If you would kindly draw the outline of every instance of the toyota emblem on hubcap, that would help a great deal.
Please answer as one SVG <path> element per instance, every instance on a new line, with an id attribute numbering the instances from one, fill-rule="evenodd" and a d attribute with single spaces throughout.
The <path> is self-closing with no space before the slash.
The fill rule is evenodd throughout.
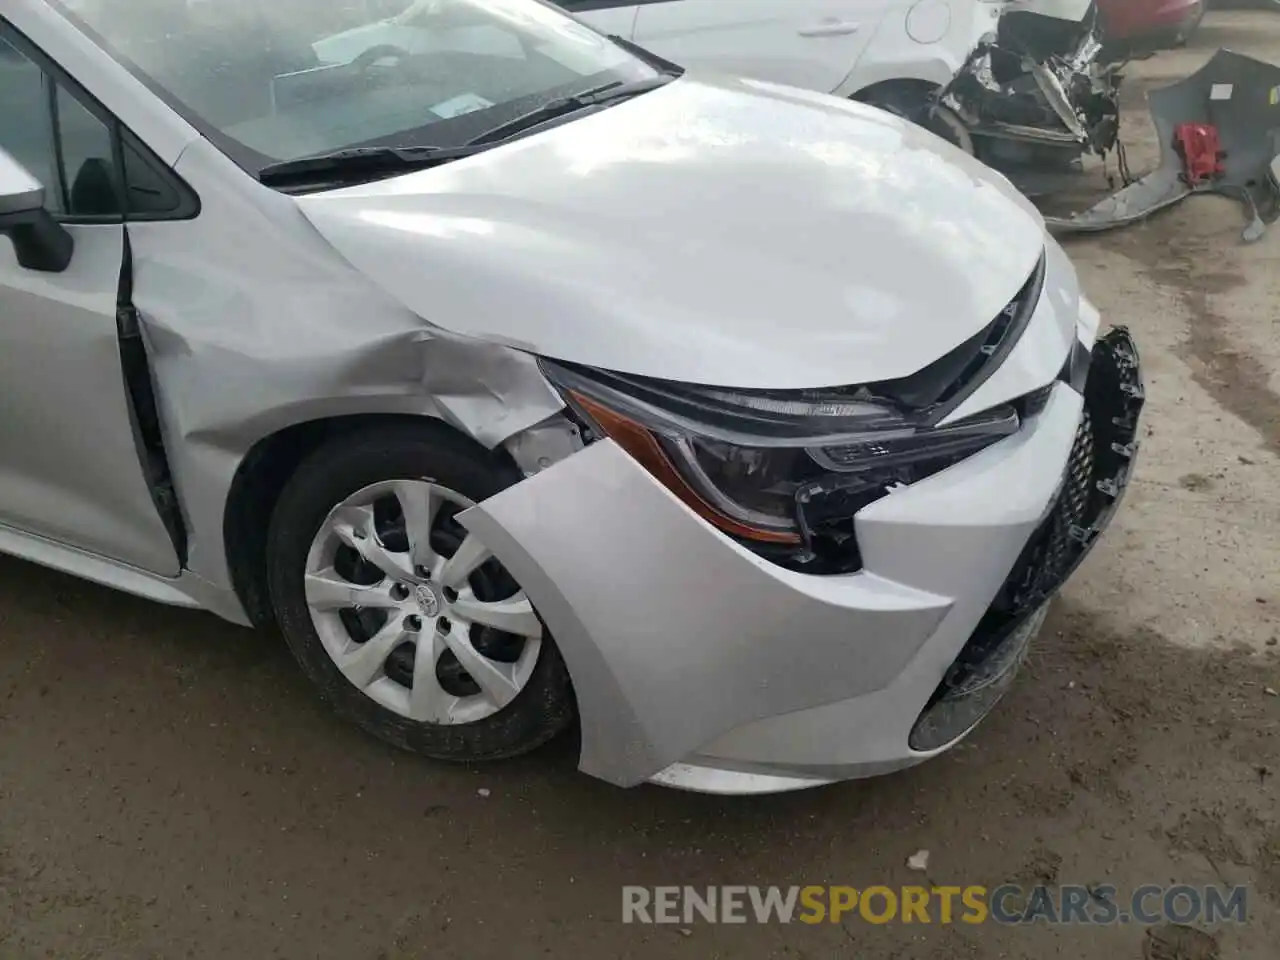
<path id="1" fill-rule="evenodd" d="M 416 587 L 415 593 L 417 602 L 426 617 L 435 617 L 439 613 L 440 603 L 433 589 L 429 586 L 424 584 Z"/>

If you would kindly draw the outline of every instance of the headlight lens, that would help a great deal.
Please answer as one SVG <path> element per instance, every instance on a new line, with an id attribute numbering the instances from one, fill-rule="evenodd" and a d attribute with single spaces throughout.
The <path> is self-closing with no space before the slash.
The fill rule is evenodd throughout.
<path id="1" fill-rule="evenodd" d="M 797 478 L 802 477 L 808 468 L 805 451 L 797 448 L 753 448 L 692 436 L 686 436 L 661 443 L 688 481 L 720 511 L 756 529 L 795 533 L 795 495 Z"/>
<path id="2" fill-rule="evenodd" d="M 613 439 L 690 507 L 725 532 L 748 542 L 794 547 L 808 544 L 833 522 L 851 522 L 854 513 L 896 485 L 921 479 L 1017 430 L 1020 417 L 1010 405 L 943 427 L 931 426 L 929 411 L 914 411 L 877 396 L 867 387 L 804 391 L 740 391 L 688 385 L 625 375 L 543 360 L 543 371 L 594 433 Z"/>

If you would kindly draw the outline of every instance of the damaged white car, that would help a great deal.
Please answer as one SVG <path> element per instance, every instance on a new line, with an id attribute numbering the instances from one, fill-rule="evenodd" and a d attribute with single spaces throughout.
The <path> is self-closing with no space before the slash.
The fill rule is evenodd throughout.
<path id="1" fill-rule="evenodd" d="M 582 770 L 621 786 L 650 781 L 708 792 L 774 792 L 891 770 L 934 756 L 970 731 L 1007 687 L 1053 596 L 1111 518 L 1128 480 L 1143 395 L 1137 352 L 1123 328 L 1099 337 L 1099 319 L 1036 211 L 999 176 L 914 124 L 844 100 L 754 82 L 700 77 L 624 47 L 537 0 L 454 0 L 433 4 L 434 29 L 504 33 L 522 54 L 498 56 L 470 45 L 330 67 L 316 62 L 315 43 L 381 17 L 336 0 L 190 6 L 181 0 L 102 0 L 73 14 L 46 0 L 8 0 L 0 31 L 0 402 L 0 550 L 163 602 L 210 610 L 236 623 L 278 624 L 307 676 L 340 711 L 385 740 L 430 757 L 469 761 L 522 754 L 580 720 Z"/>
<path id="2" fill-rule="evenodd" d="M 809 89 L 870 103 L 920 123 L 1036 192 L 1085 153 L 1104 155 L 1117 144 L 1119 71 L 1098 59 L 1102 50 L 1093 0 L 560 0 L 559 5 L 607 34 L 635 43 L 681 65 Z M 445 43 L 495 55 L 520 56 L 520 45 L 511 37 L 476 27 L 442 38 L 433 11 L 442 0 L 387 0 L 378 8 L 395 14 L 319 40 L 314 51 L 326 65 L 423 54 Z"/>
<path id="3" fill-rule="evenodd" d="M 870 103 L 917 121 L 1031 189 L 1049 188 L 1055 171 L 1066 170 L 1083 153 L 1105 156 L 1118 145 L 1120 68 L 1104 60 L 1097 9 L 1093 0 L 560 0 L 560 5 L 601 29 L 628 39 L 680 64 L 801 87 Z M 429 0 L 417 0 L 376 32 L 393 46 L 413 43 L 406 28 Z M 333 52 L 354 38 L 334 41 Z"/>

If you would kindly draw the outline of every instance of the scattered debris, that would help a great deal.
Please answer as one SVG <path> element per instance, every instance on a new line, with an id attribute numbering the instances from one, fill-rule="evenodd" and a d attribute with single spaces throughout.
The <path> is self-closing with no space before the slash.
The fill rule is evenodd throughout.
<path id="1" fill-rule="evenodd" d="M 907 865 L 909 869 L 922 872 L 928 869 L 929 851 L 925 849 L 921 849 L 907 859 Z"/>

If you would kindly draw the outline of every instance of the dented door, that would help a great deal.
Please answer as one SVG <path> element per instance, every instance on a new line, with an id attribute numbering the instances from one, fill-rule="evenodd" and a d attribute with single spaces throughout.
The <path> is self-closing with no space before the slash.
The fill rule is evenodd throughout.
<path id="1" fill-rule="evenodd" d="M 0 20 L 0 46 L 6 50 L 0 66 L 0 143 L 46 187 L 46 206 L 65 222 L 76 246 L 69 267 L 61 273 L 40 272 L 19 266 L 11 241 L 0 237 L 0 524 L 165 576 L 179 573 L 178 555 L 153 501 L 142 470 L 122 368 L 117 312 L 126 230 L 120 223 L 74 223 L 87 217 L 70 191 L 78 170 L 113 155 L 106 128 L 24 52 L 6 42 Z M 81 198 L 92 184 L 79 180 Z"/>

